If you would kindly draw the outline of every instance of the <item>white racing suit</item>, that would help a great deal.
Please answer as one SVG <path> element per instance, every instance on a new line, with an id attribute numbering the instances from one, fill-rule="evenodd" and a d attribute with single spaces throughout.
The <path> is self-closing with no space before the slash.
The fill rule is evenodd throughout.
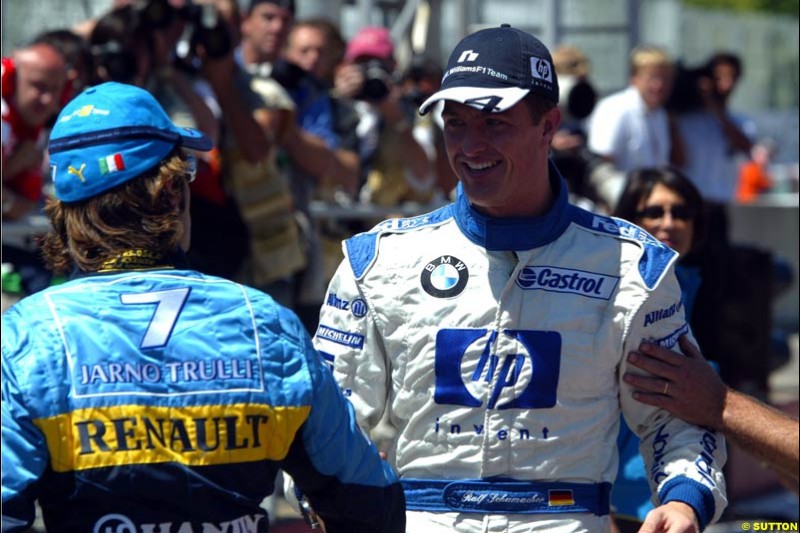
<path id="1" fill-rule="evenodd" d="M 387 221 L 345 242 L 346 257 L 330 284 L 314 343 L 333 368 L 334 376 L 354 406 L 362 428 L 372 429 L 385 413 L 397 432 L 388 455 L 407 492 L 407 532 L 608 532 L 609 494 L 617 470 L 620 409 L 641 440 L 651 487 L 656 502 L 681 501 L 693 506 L 702 528 L 719 517 L 727 503 L 722 472 L 726 454 L 722 435 L 684 422 L 659 409 L 634 401 L 621 376 L 627 370 L 624 356 L 646 338 L 672 348 L 681 334 L 690 332 L 682 310 L 680 289 L 672 270 L 677 254 L 634 225 L 585 211 L 569 204 L 565 185 L 552 165 L 550 171 L 557 200 L 547 215 L 535 218 L 494 219 L 475 212 L 461 190 L 457 202 L 420 217 Z"/>

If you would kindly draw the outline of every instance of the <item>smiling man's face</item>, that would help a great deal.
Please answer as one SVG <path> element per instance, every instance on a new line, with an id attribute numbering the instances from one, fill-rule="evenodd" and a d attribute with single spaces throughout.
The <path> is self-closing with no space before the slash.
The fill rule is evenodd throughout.
<path id="1" fill-rule="evenodd" d="M 550 202 L 550 191 L 547 169 L 547 160 L 550 142 L 560 117 L 558 110 L 554 108 L 547 112 L 538 123 L 534 122 L 526 103 L 522 101 L 504 112 L 492 113 L 479 110 L 463 104 L 447 101 L 443 112 L 445 140 L 449 161 L 459 179 L 470 202 L 480 211 L 492 216 L 503 217 L 533 216 L 543 214 Z"/>

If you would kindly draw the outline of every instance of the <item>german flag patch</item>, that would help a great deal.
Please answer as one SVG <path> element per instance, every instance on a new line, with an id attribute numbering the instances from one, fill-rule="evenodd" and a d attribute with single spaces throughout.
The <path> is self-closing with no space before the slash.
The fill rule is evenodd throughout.
<path id="1" fill-rule="evenodd" d="M 575 502 L 572 490 L 548 490 L 548 506 L 559 506 L 574 505 Z"/>

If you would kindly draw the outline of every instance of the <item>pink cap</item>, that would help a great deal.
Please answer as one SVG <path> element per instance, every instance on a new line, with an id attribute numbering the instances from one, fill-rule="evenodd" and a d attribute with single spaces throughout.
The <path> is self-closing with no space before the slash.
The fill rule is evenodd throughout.
<path id="1" fill-rule="evenodd" d="M 348 42 L 345 58 L 351 61 L 364 56 L 373 57 L 385 60 L 393 57 L 393 45 L 389 30 L 383 27 L 364 27 Z"/>

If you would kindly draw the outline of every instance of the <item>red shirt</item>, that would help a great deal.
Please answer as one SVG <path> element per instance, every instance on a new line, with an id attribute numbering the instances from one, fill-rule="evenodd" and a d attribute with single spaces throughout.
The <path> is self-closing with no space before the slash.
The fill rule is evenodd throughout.
<path id="1" fill-rule="evenodd" d="M 44 142 L 43 127 L 31 128 L 25 124 L 17 111 L 2 98 L 2 161 L 4 166 L 6 161 L 16 150 L 21 143 L 28 140 L 39 143 Z M 13 176 L 3 176 L 3 183 L 16 194 L 37 203 L 42 197 L 42 187 L 43 183 L 41 167 L 37 165 L 25 169 Z"/>

